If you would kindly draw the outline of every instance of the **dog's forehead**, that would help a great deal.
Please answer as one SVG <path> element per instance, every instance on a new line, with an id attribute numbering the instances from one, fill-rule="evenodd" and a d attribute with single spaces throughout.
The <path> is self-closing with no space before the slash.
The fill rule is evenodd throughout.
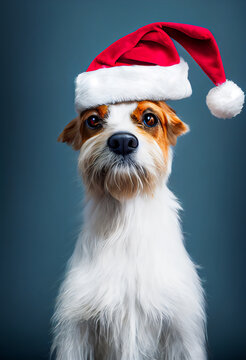
<path id="1" fill-rule="evenodd" d="M 128 126 L 133 128 L 133 124 L 131 119 L 131 115 L 136 108 L 137 108 L 138 104 L 137 102 L 132 102 L 130 103 L 122 103 L 110 105 L 108 107 L 108 113 L 107 122 L 109 126 L 120 127 L 125 128 Z"/>

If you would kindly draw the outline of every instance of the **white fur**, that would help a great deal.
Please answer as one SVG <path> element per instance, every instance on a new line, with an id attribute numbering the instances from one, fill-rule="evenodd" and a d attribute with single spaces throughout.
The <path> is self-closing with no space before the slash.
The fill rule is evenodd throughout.
<path id="1" fill-rule="evenodd" d="M 168 189 L 166 183 L 171 167 L 170 163 L 161 178 L 152 196 L 138 194 L 134 198 L 118 201 L 105 193 L 99 200 L 87 194 L 84 210 L 83 230 L 79 237 L 59 294 L 54 321 L 55 336 L 53 346 L 58 360 L 205 360 L 205 320 L 203 292 L 196 268 L 185 249 L 178 214 L 180 207 L 175 197 Z M 137 134 L 136 129 L 129 117 L 136 104 L 111 105 L 105 131 L 110 134 L 121 130 L 130 131 L 137 135 L 139 140 L 139 147 L 134 159 L 138 164 L 153 171 L 154 164 L 151 160 L 153 154 L 159 162 L 162 153 L 154 143 L 152 147 L 145 140 L 144 135 Z M 79 159 L 79 167 L 93 148 L 93 141 L 97 141 L 96 136 L 85 142 L 82 147 Z M 102 155 L 102 162 L 109 158 L 107 152 Z M 171 164 L 171 151 L 168 158 Z"/>
<path id="2" fill-rule="evenodd" d="M 188 76 L 188 65 L 182 58 L 180 63 L 175 65 L 163 67 L 164 66 L 143 66 L 139 65 L 127 66 L 118 66 L 110 68 L 105 68 L 79 74 L 76 79 L 75 104 L 77 111 L 80 112 L 88 108 L 104 104 L 112 104 L 127 101 L 150 100 L 180 99 L 191 96 L 192 91 Z"/>
<path id="3" fill-rule="evenodd" d="M 234 117 L 240 113 L 243 107 L 244 101 L 245 96 L 241 88 L 232 81 L 226 79 L 226 82 L 211 89 L 208 94 L 206 98 L 206 102 L 208 107 L 213 115 L 219 118 L 230 118 Z"/>

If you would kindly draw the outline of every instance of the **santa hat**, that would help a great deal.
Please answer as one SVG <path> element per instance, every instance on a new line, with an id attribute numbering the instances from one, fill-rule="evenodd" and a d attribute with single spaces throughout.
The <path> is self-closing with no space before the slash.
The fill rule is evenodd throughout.
<path id="1" fill-rule="evenodd" d="M 208 29 L 196 26 L 176 23 L 159 22 L 145 26 L 115 42 L 98 55 L 92 62 L 86 72 L 80 73 L 76 79 L 75 105 L 78 112 L 100 105 L 126 101 L 149 100 L 174 100 L 189 97 L 192 91 L 188 76 L 188 65 L 179 55 L 172 40 L 173 39 L 183 46 L 215 85 L 209 92 L 206 99 L 207 105 L 214 116 L 221 118 L 232 118 L 241 112 L 244 101 L 244 92 L 233 82 L 226 79 L 223 65 L 217 44 L 212 34 Z"/>

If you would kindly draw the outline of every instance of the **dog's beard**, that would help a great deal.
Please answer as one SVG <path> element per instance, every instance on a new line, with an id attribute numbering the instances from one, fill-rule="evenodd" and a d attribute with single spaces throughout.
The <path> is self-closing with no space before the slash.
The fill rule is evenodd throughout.
<path id="1" fill-rule="evenodd" d="M 129 156 L 125 158 L 115 154 L 108 150 L 98 136 L 98 139 L 90 139 L 82 148 L 79 160 L 79 168 L 81 172 L 84 183 L 89 192 L 96 196 L 100 196 L 103 194 L 108 194 L 118 200 L 128 199 L 140 194 L 153 194 L 154 189 L 163 177 L 164 170 L 165 166 L 162 159 L 154 154 L 156 156 L 151 156 L 151 161 L 149 166 L 140 165 L 133 157 Z"/>

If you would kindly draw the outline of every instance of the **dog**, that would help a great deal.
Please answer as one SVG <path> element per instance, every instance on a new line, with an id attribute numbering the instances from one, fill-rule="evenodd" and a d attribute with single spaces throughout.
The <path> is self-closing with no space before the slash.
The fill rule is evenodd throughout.
<path id="1" fill-rule="evenodd" d="M 54 325 L 54 339 L 52 349 L 59 360 L 206 360 L 206 321 L 203 290 L 195 266 L 184 247 L 179 218 L 180 204 L 166 185 L 171 171 L 172 155 L 172 147 L 176 144 L 177 138 L 188 131 L 188 127 L 164 101 L 145 101 L 133 101 L 101 106 L 85 110 L 65 127 L 58 140 L 69 144 L 76 150 L 80 150 L 78 161 L 78 168 L 83 180 L 86 193 L 85 197 L 83 229 L 77 241 L 74 252 L 69 262 L 67 272 L 58 297 L 53 321 Z"/>

